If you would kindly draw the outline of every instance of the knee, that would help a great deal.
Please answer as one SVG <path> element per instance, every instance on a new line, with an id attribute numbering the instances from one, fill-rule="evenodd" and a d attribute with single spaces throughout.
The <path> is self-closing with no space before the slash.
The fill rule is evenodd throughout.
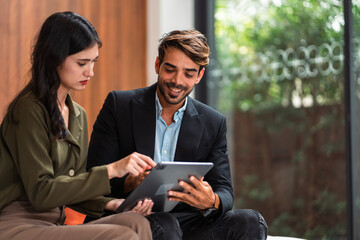
<path id="1" fill-rule="evenodd" d="M 79 235 L 81 236 L 77 236 L 77 239 L 92 239 L 113 240 L 121 240 L 125 239 L 130 240 L 139 240 L 139 236 L 136 232 L 129 228 L 125 226 L 109 224 L 93 224 L 91 225 L 79 225 L 75 226 L 75 229 L 81 229 L 84 233 Z M 86 229 L 82 229 L 82 226 L 86 226 Z M 71 232 L 74 233 L 71 235 L 76 235 L 75 232 Z M 74 226 L 69 226 L 73 227 L 74 230 Z M 63 239 L 67 239 L 66 237 Z"/>
<path id="2" fill-rule="evenodd" d="M 266 239 L 267 235 L 267 230 L 268 228 L 265 220 L 261 214 L 258 211 L 250 209 L 243 209 L 239 210 L 235 210 L 231 212 L 234 214 L 230 214 L 229 218 L 233 225 L 234 224 L 240 224 L 244 226 L 246 226 L 246 232 L 250 232 L 255 233 L 257 229 L 258 230 L 259 238 L 260 239 Z"/>
<path id="3" fill-rule="evenodd" d="M 266 222 L 264 218 L 258 211 L 254 210 L 257 215 L 259 219 L 260 227 L 259 225 L 260 235 L 260 239 L 262 240 L 266 240 L 267 238 L 267 233 L 268 227 Z"/>
<path id="4" fill-rule="evenodd" d="M 172 226 L 175 228 L 180 228 L 180 227 L 179 223 L 177 219 L 173 214 L 167 213 L 157 213 L 156 221 L 161 222 L 161 225 L 165 225 Z"/>
<path id="5" fill-rule="evenodd" d="M 250 224 L 258 224 L 261 222 L 265 222 L 264 218 L 262 217 L 260 213 L 254 210 L 250 209 L 238 209 L 236 210 L 230 211 L 225 214 L 227 215 L 226 217 L 230 219 L 232 221 L 245 223 Z"/>
<path id="6" fill-rule="evenodd" d="M 148 220 L 144 217 L 138 214 L 132 213 L 126 213 L 126 218 L 128 222 L 132 226 L 130 227 L 134 229 L 143 228 L 149 228 L 150 230 L 150 224 Z"/>
<path id="7" fill-rule="evenodd" d="M 167 227 L 167 226 L 176 228 L 180 228 L 180 226 L 177 219 L 173 214 L 162 212 L 157 212 L 159 213 L 155 213 L 148 216 L 147 217 L 151 223 L 154 223 L 163 226 Z"/>
<path id="8" fill-rule="evenodd" d="M 182 231 L 180 227 L 180 225 L 177 219 L 173 214 L 167 213 L 157 213 L 147 216 L 147 217 L 150 222 L 154 240 L 155 239 L 182 239 Z"/>
<path id="9" fill-rule="evenodd" d="M 137 240 L 139 239 L 139 235 L 134 231 L 128 228 L 124 228 L 114 227 L 115 228 L 111 229 L 105 233 L 104 232 L 104 236 L 100 235 L 97 237 L 99 237 L 103 240 L 121 240 L 125 239 L 130 240 Z"/>

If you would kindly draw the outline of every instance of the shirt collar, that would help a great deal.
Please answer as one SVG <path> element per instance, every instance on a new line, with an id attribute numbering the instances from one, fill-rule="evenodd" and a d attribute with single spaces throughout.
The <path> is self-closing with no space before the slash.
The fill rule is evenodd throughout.
<path id="1" fill-rule="evenodd" d="M 182 118 L 187 106 L 188 97 L 186 97 L 185 100 L 184 105 L 179 109 L 178 110 L 174 115 L 174 121 L 175 123 Z M 155 102 L 157 118 L 158 120 L 161 116 L 162 112 L 162 107 L 158 97 L 157 91 L 156 90 L 155 98 Z"/>

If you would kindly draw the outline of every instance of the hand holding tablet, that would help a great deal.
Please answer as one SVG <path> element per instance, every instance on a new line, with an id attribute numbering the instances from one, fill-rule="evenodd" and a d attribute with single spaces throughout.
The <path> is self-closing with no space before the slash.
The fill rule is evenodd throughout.
<path id="1" fill-rule="evenodd" d="M 189 179 L 190 175 L 200 179 L 213 167 L 213 163 L 207 162 L 160 162 L 152 169 L 150 173 L 138 186 L 126 199 L 119 207 L 117 210 L 118 212 L 129 211 L 140 201 L 146 199 L 151 199 L 154 203 L 152 211 L 155 212 L 167 212 L 172 210 L 177 205 L 178 201 L 168 201 L 168 191 L 172 190 L 177 191 L 181 191 L 184 189 L 178 184 L 180 180 L 190 183 Z"/>

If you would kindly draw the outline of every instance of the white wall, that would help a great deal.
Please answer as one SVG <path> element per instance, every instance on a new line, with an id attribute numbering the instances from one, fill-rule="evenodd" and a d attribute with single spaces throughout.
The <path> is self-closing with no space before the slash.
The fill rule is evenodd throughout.
<path id="1" fill-rule="evenodd" d="M 147 3 L 147 81 L 148 85 L 157 82 L 157 76 L 154 67 L 155 59 L 157 55 L 157 48 L 159 41 L 163 34 L 177 29 L 192 29 L 195 27 L 194 18 L 194 0 L 148 0 Z"/>

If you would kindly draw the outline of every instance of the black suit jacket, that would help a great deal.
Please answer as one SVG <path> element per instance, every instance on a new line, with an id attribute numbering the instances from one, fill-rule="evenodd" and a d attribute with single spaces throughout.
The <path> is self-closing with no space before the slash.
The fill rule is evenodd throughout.
<path id="1" fill-rule="evenodd" d="M 149 87 L 127 91 L 114 91 L 109 93 L 94 125 L 89 147 L 88 162 L 87 166 L 90 168 L 94 166 L 107 164 L 118 160 L 134 152 L 137 152 L 154 158 L 154 151 L 156 122 L 155 105 L 155 95 L 157 83 Z M 218 195 L 221 201 L 221 213 L 232 209 L 233 203 L 233 191 L 231 182 L 229 162 L 227 154 L 226 127 L 226 122 L 225 117 L 210 107 L 195 100 L 189 97 L 187 106 L 182 121 L 175 153 L 175 161 L 190 161 L 213 162 L 214 166 L 204 178 Z M 111 179 L 112 197 L 122 198 L 126 197 L 123 193 L 123 184 L 124 178 L 120 179 Z M 184 211 L 194 209 L 186 204 L 179 204 L 173 211 Z"/>

